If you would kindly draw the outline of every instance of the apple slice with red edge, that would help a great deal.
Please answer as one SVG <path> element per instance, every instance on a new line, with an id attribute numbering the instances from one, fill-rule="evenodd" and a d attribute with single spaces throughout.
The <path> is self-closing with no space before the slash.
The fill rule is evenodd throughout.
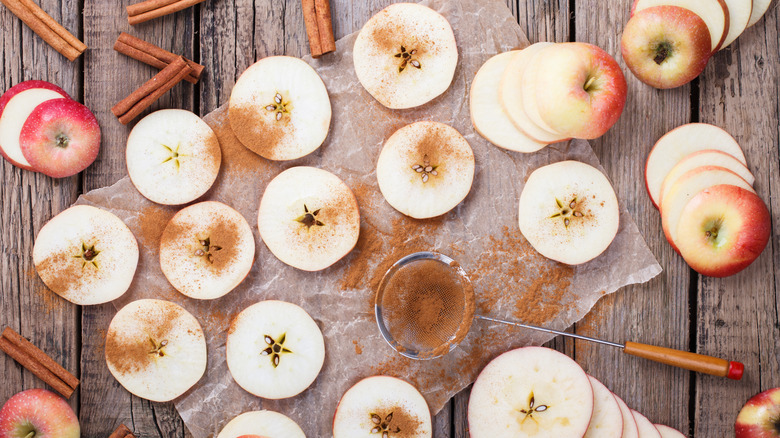
<path id="1" fill-rule="evenodd" d="M 30 114 L 39 104 L 51 99 L 70 98 L 66 92 L 56 85 L 43 81 L 25 81 L 12 87 L 0 97 L 0 154 L 8 161 L 15 166 L 27 170 L 34 170 L 23 154 L 19 144 L 19 138 L 24 124 Z"/>
<path id="2" fill-rule="evenodd" d="M 771 221 L 769 212 L 764 202 L 755 193 L 733 185 L 716 185 L 699 192 L 687 203 L 681 214 L 675 241 L 682 256 L 690 266 L 700 274 L 715 277 L 723 277 L 732 275 L 746 268 L 762 253 L 768 242 L 771 232 Z"/>
<path id="3" fill-rule="evenodd" d="M 725 168 L 714 166 L 704 166 L 689 171 L 680 177 L 664 198 L 660 209 L 663 229 L 669 243 L 675 250 L 679 251 L 676 242 L 678 227 L 683 210 L 691 199 L 700 192 L 710 187 L 723 184 L 734 185 L 755 193 L 751 186 L 743 179 L 736 174 Z"/>
<path id="4" fill-rule="evenodd" d="M 594 394 L 594 407 L 592 417 L 588 428 L 583 438 L 621 438 L 623 431 L 623 416 L 619 405 L 611 391 L 599 381 L 590 375 L 588 377 L 592 386 Z"/>
<path id="5" fill-rule="evenodd" d="M 632 414 L 631 410 L 627 405 L 620 397 L 613 393 L 613 397 L 614 396 L 619 406 L 622 415 L 623 421 L 623 429 L 622 438 L 638 438 L 639 436 L 638 426 L 634 417 Z"/>
<path id="6" fill-rule="evenodd" d="M 639 438 L 661 438 L 660 432 L 656 429 L 652 422 L 651 422 L 643 415 L 635 410 L 631 409 L 631 413 L 635 420 L 638 428 Z"/>
<path id="7" fill-rule="evenodd" d="M 714 150 L 705 150 L 692 153 L 684 158 L 668 173 L 661 186 L 661 194 L 659 200 L 661 203 L 664 196 L 671 188 L 680 176 L 693 169 L 704 166 L 716 166 L 725 168 L 737 174 L 752 186 L 755 180 L 755 178 L 746 166 L 730 155 L 720 151 Z"/>
<path id="8" fill-rule="evenodd" d="M 288 417 L 280 413 L 266 410 L 256 411 L 246 412 L 235 417 L 223 427 L 216 438 L 247 438 L 251 437 L 264 438 L 305 438 L 305 434 L 297 423 Z"/>
<path id="9" fill-rule="evenodd" d="M 101 139 L 101 131 L 95 116 L 86 106 L 67 98 L 49 100 L 38 105 L 29 115 L 22 128 L 19 140 L 21 150 L 25 158 L 35 170 L 54 178 L 61 178 L 74 175 L 85 169 L 95 161 L 99 151 Z"/>
<path id="10" fill-rule="evenodd" d="M 654 425 L 660 434 L 662 438 L 686 438 L 684 434 L 677 430 L 668 426 L 660 424 L 654 424 Z"/>
<path id="11" fill-rule="evenodd" d="M 762 392 L 750 398 L 741 409 L 736 419 L 735 426 L 735 438 L 775 438 L 780 437 L 780 388 L 773 388 Z"/>
<path id="12" fill-rule="evenodd" d="M 80 438 L 80 428 L 78 419 L 66 400 L 50 391 L 42 389 L 29 389 L 16 394 L 7 400 L 0 410 L 0 437 L 6 438 L 17 437 L 33 437 Z"/>
<path id="13" fill-rule="evenodd" d="M 750 18 L 748 22 L 748 27 L 752 26 L 758 22 L 768 10 L 773 0 L 753 0 L 752 9 Z"/>
<path id="14" fill-rule="evenodd" d="M 724 0 L 727 6 L 729 14 L 729 30 L 720 49 L 721 50 L 727 47 L 737 39 L 744 31 L 748 26 L 752 14 L 753 0 Z"/>
<path id="15" fill-rule="evenodd" d="M 654 205 L 658 208 L 662 184 L 667 175 L 676 164 L 691 153 L 703 150 L 718 150 L 731 155 L 740 161 L 743 165 L 747 165 L 744 153 L 738 143 L 728 132 L 711 124 L 699 123 L 690 123 L 678 127 L 668 132 L 657 141 L 648 156 L 645 168 L 645 179 L 647 191 Z"/>
<path id="16" fill-rule="evenodd" d="M 707 25 L 711 36 L 711 44 L 712 52 L 715 52 L 721 48 L 728 34 L 729 26 L 729 10 L 724 0 L 634 0 L 631 11 L 632 16 L 641 10 L 656 6 L 661 6 L 665 5 L 682 7 L 690 10 L 700 16 Z"/>

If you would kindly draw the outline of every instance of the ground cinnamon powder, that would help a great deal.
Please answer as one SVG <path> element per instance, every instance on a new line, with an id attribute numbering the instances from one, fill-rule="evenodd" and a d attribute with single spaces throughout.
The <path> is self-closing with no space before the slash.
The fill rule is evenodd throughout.
<path id="1" fill-rule="evenodd" d="M 377 409 L 377 412 L 371 412 L 372 424 L 376 424 L 382 431 L 387 430 L 389 437 L 396 438 L 414 438 L 418 437 L 418 430 L 422 423 L 419 418 L 404 407 L 394 406 L 395 407 Z M 376 436 L 382 436 L 380 432 Z"/>
<path id="2" fill-rule="evenodd" d="M 152 252 L 156 253 L 159 249 L 160 241 L 163 231 L 168 223 L 175 213 L 174 208 L 160 206 L 155 204 L 151 204 L 141 210 L 138 220 L 139 222 L 137 231 L 135 234 L 140 241 L 143 247 L 149 248 Z"/>

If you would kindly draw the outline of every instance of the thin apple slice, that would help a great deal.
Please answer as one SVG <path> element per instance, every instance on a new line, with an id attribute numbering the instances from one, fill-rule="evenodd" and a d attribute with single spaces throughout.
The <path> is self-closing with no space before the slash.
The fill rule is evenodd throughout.
<path id="1" fill-rule="evenodd" d="M 515 53 L 506 68 L 501 78 L 499 89 L 499 100 L 506 114 L 519 130 L 531 138 L 542 143 L 553 143 L 567 139 L 564 136 L 541 127 L 533 122 L 525 111 L 525 107 L 522 98 L 522 84 L 526 79 L 525 74 L 532 58 L 543 49 L 554 45 L 554 43 L 544 42 L 535 44 Z"/>
<path id="2" fill-rule="evenodd" d="M 713 125 L 702 123 L 693 123 L 680 126 L 667 133 L 658 140 L 650 152 L 648 156 L 645 168 L 645 177 L 646 187 L 653 203 L 657 208 L 660 204 L 661 186 L 668 173 L 677 163 L 690 154 L 703 150 L 718 150 L 731 155 L 740 161 L 743 165 L 747 165 L 744 153 L 734 138 L 724 130 Z"/>
<path id="3" fill-rule="evenodd" d="M 594 392 L 594 409 L 590 424 L 583 438 L 621 438 L 623 431 L 623 416 L 619 405 L 611 391 L 599 381 L 592 376 L 588 376 Z"/>
<path id="4" fill-rule="evenodd" d="M 505 113 L 499 99 L 498 85 L 506 68 L 516 51 L 511 51 L 496 55 L 487 60 L 474 76 L 469 92 L 470 114 L 475 130 L 493 144 L 502 148 L 514 151 L 528 153 L 534 152 L 545 147 L 547 143 L 536 141 L 517 128 Z"/>
<path id="5" fill-rule="evenodd" d="M 623 421 L 623 427 L 622 438 L 638 438 L 639 436 L 638 427 L 635 419 L 633 415 L 632 416 L 632 411 L 622 399 L 613 393 L 622 415 Z"/>
<path id="6" fill-rule="evenodd" d="M 740 176 L 752 186 L 755 180 L 755 178 L 746 166 L 730 155 L 721 151 L 713 150 L 705 150 L 692 153 L 681 160 L 667 175 L 661 187 L 661 194 L 659 200 L 662 204 L 663 197 L 670 189 L 680 176 L 693 169 L 704 166 L 716 166 L 728 169 Z"/>
<path id="7" fill-rule="evenodd" d="M 587 375 L 577 363 L 562 353 L 543 347 L 526 347 L 509 351 L 492 360 L 483 370 L 473 385 L 468 406 L 468 421 L 471 438 L 520 437 L 554 438 L 567 437 L 582 437 L 585 433 L 592 418 L 594 399 L 593 390 Z"/>
<path id="8" fill-rule="evenodd" d="M 750 18 L 748 22 L 748 27 L 752 26 L 758 22 L 768 10 L 773 0 L 753 0 L 752 10 Z"/>
<path id="9" fill-rule="evenodd" d="M 662 438 L 686 438 L 684 434 L 677 430 L 668 426 L 660 424 L 654 424 L 654 425 L 660 434 Z"/>
<path id="10" fill-rule="evenodd" d="M 668 241 L 674 249 L 679 250 L 676 243 L 678 227 L 683 210 L 689 201 L 698 193 L 710 187 L 723 184 L 738 186 L 755 193 L 752 187 L 746 181 L 730 170 L 715 166 L 702 166 L 694 169 L 682 175 L 672 187 L 664 198 L 660 208 L 663 229 Z"/>
<path id="11" fill-rule="evenodd" d="M 333 421 L 333 438 L 393 437 L 428 438 L 432 437 L 432 425 L 430 411 L 424 398 L 414 386 L 400 379 L 388 376 L 371 376 L 360 381 L 345 392 L 338 404 Z"/>
<path id="12" fill-rule="evenodd" d="M 560 133 L 553 128 L 542 118 L 536 101 L 537 97 L 536 88 L 538 84 L 539 67 L 540 61 L 545 55 L 545 50 L 538 50 L 529 58 L 528 63 L 523 74 L 523 80 L 519 82 L 521 88 L 520 93 L 520 101 L 527 115 L 532 122 L 544 130 L 560 135 Z M 550 43 L 543 43 L 548 45 Z"/>
<path id="13" fill-rule="evenodd" d="M 232 419 L 218 434 L 216 438 L 235 438 L 251 436 L 255 436 L 265 438 L 306 438 L 304 433 L 298 424 L 288 417 L 280 413 L 266 410 L 258 411 L 246 412 Z"/>
<path id="14" fill-rule="evenodd" d="M 645 416 L 638 412 L 632 409 L 631 412 L 632 415 L 636 421 L 638 429 L 639 434 L 639 438 L 662 438 L 659 432 L 651 422 Z"/>
<path id="15" fill-rule="evenodd" d="M 752 14 L 753 0 L 724 0 L 727 6 L 729 14 L 729 31 L 720 49 L 721 50 L 727 47 L 741 35 L 748 26 Z"/>
<path id="16" fill-rule="evenodd" d="M 712 49 L 713 53 L 721 48 L 729 32 L 729 28 L 730 24 L 728 7 L 724 0 L 635 0 L 632 7 L 631 14 L 650 7 L 667 5 L 674 6 L 679 6 L 691 10 L 702 18 L 705 22 L 710 31 Z"/>

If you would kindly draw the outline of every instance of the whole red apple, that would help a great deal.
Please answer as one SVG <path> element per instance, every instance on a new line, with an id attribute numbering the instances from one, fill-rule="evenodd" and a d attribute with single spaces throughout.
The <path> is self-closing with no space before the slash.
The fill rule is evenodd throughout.
<path id="1" fill-rule="evenodd" d="M 78 438 L 80 434 L 80 428 L 78 420 L 75 414 L 68 404 L 65 399 L 49 391 L 41 389 L 31 389 L 19 393 L 10 398 L 0 410 L 0 438 L 24 438 L 28 437 L 41 438 Z"/>
<path id="2" fill-rule="evenodd" d="M 760 393 L 749 399 L 738 414 L 735 424 L 735 432 L 736 438 L 776 438 L 780 437 L 780 388 L 773 388 Z"/>

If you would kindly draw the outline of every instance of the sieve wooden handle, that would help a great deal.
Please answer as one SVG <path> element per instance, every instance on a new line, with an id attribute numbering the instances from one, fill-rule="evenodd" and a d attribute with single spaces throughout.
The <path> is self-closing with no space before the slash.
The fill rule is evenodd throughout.
<path id="1" fill-rule="evenodd" d="M 743 377 L 744 366 L 742 363 L 705 355 L 663 347 L 633 342 L 626 342 L 623 351 L 628 354 L 673 366 L 693 371 L 727 378 L 735 380 L 739 380 Z"/>

